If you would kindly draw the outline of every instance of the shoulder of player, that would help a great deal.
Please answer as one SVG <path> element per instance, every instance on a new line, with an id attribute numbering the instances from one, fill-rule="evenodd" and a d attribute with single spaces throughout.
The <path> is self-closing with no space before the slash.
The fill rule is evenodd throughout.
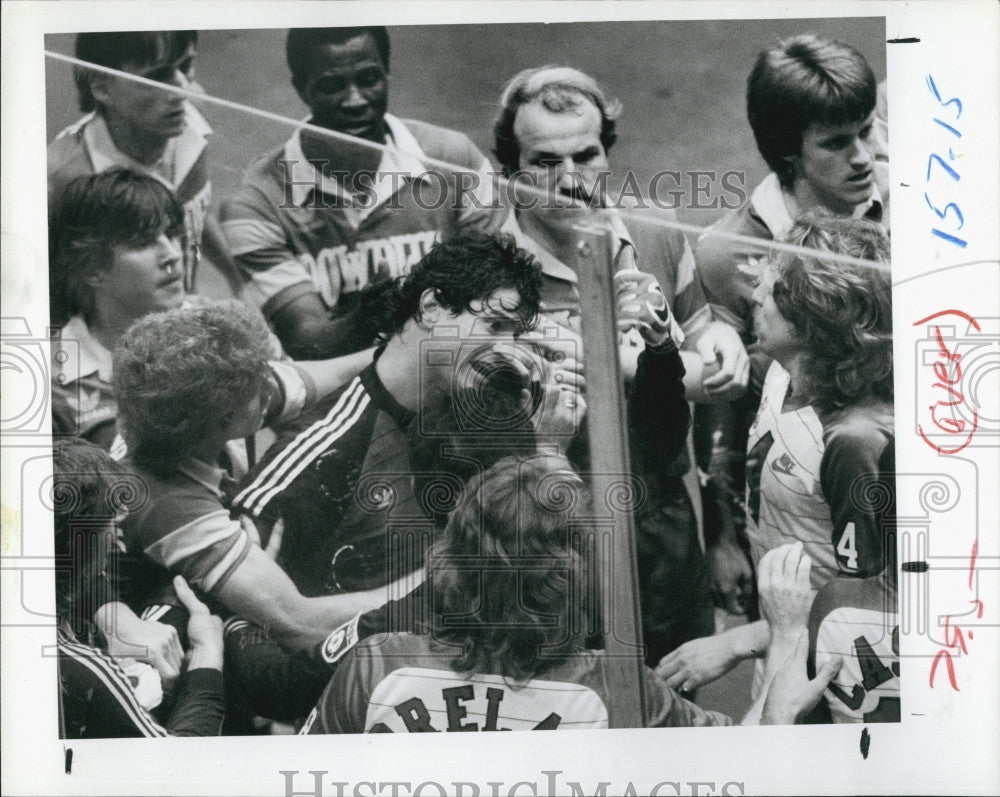
<path id="1" fill-rule="evenodd" d="M 143 483 L 147 492 L 144 501 L 123 520 L 122 527 L 127 542 L 131 539 L 141 539 L 145 543 L 143 547 L 177 529 L 211 515 L 225 512 L 220 498 L 204 485 L 176 470 L 165 473 L 159 473 L 132 465 L 131 470 Z"/>
<path id="2" fill-rule="evenodd" d="M 47 173 L 50 193 L 58 193 L 73 179 L 79 176 L 93 174 L 94 170 L 82 139 L 82 127 L 74 126 L 67 128 L 47 146 Z"/>
<path id="3" fill-rule="evenodd" d="M 413 119 L 401 119 L 403 123 L 416 140 L 425 154 L 430 157 L 468 167 L 479 168 L 484 157 L 468 136 L 458 131 Z"/>
<path id="4" fill-rule="evenodd" d="M 717 232 L 737 234 L 763 240 L 773 240 L 773 236 L 769 228 L 753 212 L 750 202 L 739 208 L 729 211 L 704 231 L 697 240 L 694 247 L 695 260 L 700 271 L 722 268 L 728 270 L 732 269 L 736 263 L 744 261 L 751 257 L 760 257 L 763 252 L 754 249 L 746 243 L 711 234 Z"/>
<path id="5" fill-rule="evenodd" d="M 348 479 L 364 459 L 375 424 L 377 408 L 361 379 L 355 378 L 293 420 L 281 426 L 276 440 L 248 474 L 242 480 L 231 506 L 236 510 L 258 515 L 280 495 L 280 500 L 298 500 L 297 493 L 314 489 L 313 477 L 321 475 L 322 480 L 340 482 Z M 296 477 L 285 479 L 286 467 L 295 466 Z"/>
<path id="6" fill-rule="evenodd" d="M 849 453 L 867 451 L 878 453 L 894 442 L 893 408 L 890 402 L 877 399 L 869 399 L 852 405 L 829 412 L 820 411 L 817 413 L 823 426 L 823 434 L 825 454 Z"/>
<path id="7" fill-rule="evenodd" d="M 278 439 L 270 450 L 283 449 L 308 436 L 307 445 L 312 446 L 312 439 L 316 434 L 325 432 L 335 434 L 338 440 L 343 440 L 345 435 L 373 426 L 377 408 L 372 395 L 362 379 L 356 377 L 340 387 L 292 420 L 282 425 L 278 433 Z M 338 445 L 339 450 L 344 451 L 344 445 Z"/>
<path id="8" fill-rule="evenodd" d="M 615 209 L 628 216 L 621 219 L 641 256 L 644 247 L 663 246 L 677 247 L 683 245 L 684 235 L 678 229 L 658 223 L 659 221 L 674 222 L 679 220 L 674 210 L 652 208 L 635 197 L 625 195 L 617 200 L 614 205 Z M 643 220 L 643 217 L 648 218 L 648 222 Z"/>
<path id="9" fill-rule="evenodd" d="M 863 605 L 861 586 L 865 584 L 868 579 L 844 577 L 837 577 L 824 584 L 818 591 L 811 606 L 809 621 L 810 634 L 812 638 L 824 620 L 834 611 L 841 608 Z"/>
<path id="10" fill-rule="evenodd" d="M 227 199 L 245 199 L 249 196 L 262 194 L 271 199 L 277 197 L 279 201 L 283 198 L 286 172 L 284 162 L 285 146 L 281 145 L 254 159 L 248 164 L 243 173 L 239 184 Z"/>

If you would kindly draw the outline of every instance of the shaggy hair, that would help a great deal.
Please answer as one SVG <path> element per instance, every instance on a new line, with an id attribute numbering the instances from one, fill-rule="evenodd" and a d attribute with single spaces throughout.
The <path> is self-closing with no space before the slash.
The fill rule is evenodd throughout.
<path id="1" fill-rule="evenodd" d="M 182 57 L 190 44 L 197 43 L 197 31 L 124 31 L 120 32 L 98 32 L 78 34 L 75 45 L 75 55 L 77 59 L 108 68 L 120 70 L 127 66 L 141 68 L 160 63 L 171 63 Z M 104 73 L 82 67 L 74 67 L 74 75 L 81 111 L 88 112 L 100 109 L 92 93 L 91 82 L 96 77 L 102 77 Z"/>
<path id="2" fill-rule="evenodd" d="M 172 192 L 156 179 L 130 170 L 116 168 L 95 175 L 78 177 L 68 184 L 54 212 L 50 225 L 50 291 L 53 321 L 59 323 L 78 313 L 89 323 L 93 321 L 94 295 L 89 281 L 96 273 L 109 270 L 113 264 L 115 248 L 138 249 L 150 245 L 163 231 L 170 237 L 179 239 L 184 235 L 183 212 Z"/>
<path id="3" fill-rule="evenodd" d="M 135 323 L 120 340 L 114 351 L 113 388 L 119 407 L 118 424 L 134 462 L 155 471 L 165 471 L 208 437 L 217 435 L 221 426 L 228 425 L 234 412 L 242 412 L 255 397 L 261 395 L 267 378 L 271 347 L 268 330 L 261 316 L 237 301 L 229 300 L 152 314 Z"/>
<path id="4" fill-rule="evenodd" d="M 760 53 L 748 79 L 747 90 L 747 113 L 760 153 L 785 187 L 790 185 L 794 175 L 787 157 L 800 155 L 803 131 L 811 124 L 837 125 L 861 122 L 874 110 L 876 102 L 876 79 L 867 61 L 857 50 L 845 44 L 820 38 L 811 34 L 803 34 L 784 41 L 775 48 Z"/>
<path id="5" fill-rule="evenodd" d="M 621 112 L 621 103 L 603 90 L 593 78 L 573 68 L 550 65 L 521 71 L 513 77 L 504 88 L 500 101 L 500 113 L 494 125 L 494 151 L 506 177 L 510 177 L 519 170 L 520 148 L 513 130 L 518 108 L 537 99 L 550 111 L 556 113 L 576 112 L 581 104 L 589 102 L 599 110 L 601 115 L 600 140 L 606 153 L 617 139 L 616 122 Z"/>
<path id="6" fill-rule="evenodd" d="M 79 635 L 86 629 L 95 610 L 109 599 L 100 584 L 105 574 L 94 569 L 106 563 L 96 561 L 102 549 L 107 526 L 121 517 L 129 501 L 140 497 L 134 478 L 123 472 L 122 466 L 114 461 L 107 452 L 93 444 L 78 438 L 66 437 L 53 442 L 53 475 L 51 493 L 54 524 L 54 556 L 61 565 L 55 571 L 57 616 L 70 622 Z"/>
<path id="7" fill-rule="evenodd" d="M 881 267 L 852 266 L 825 261 L 821 254 L 811 257 L 779 253 L 775 258 L 776 275 L 772 293 L 777 308 L 802 337 L 807 350 L 805 374 L 820 406 L 839 408 L 869 395 L 891 400 L 893 395 L 892 318 L 888 239 L 879 225 L 859 220 L 812 214 L 798 220 L 785 241 L 823 252 L 842 254 L 885 264 Z"/>
<path id="8" fill-rule="evenodd" d="M 473 303 L 481 303 L 485 306 L 492 295 L 499 289 L 515 289 L 522 300 L 516 312 L 523 330 L 527 331 L 535 326 L 540 301 L 541 271 L 537 260 L 524 249 L 519 248 L 511 236 L 496 236 L 470 230 L 437 244 L 415 265 L 407 276 L 381 282 L 367 288 L 361 296 L 361 309 L 357 315 L 361 338 L 384 342 L 402 330 L 408 320 L 419 320 L 421 298 L 425 290 L 432 289 L 440 305 L 455 315 L 472 310 Z"/>
<path id="9" fill-rule="evenodd" d="M 585 627 L 586 588 L 584 560 L 579 551 L 570 517 L 585 497 L 583 483 L 563 456 L 544 455 L 529 457 L 507 457 L 469 481 L 440 538 L 428 557 L 428 569 L 435 607 L 432 634 L 438 640 L 461 648 L 451 664 L 460 673 L 497 673 L 522 682 L 536 676 L 583 648 L 581 629 Z"/>

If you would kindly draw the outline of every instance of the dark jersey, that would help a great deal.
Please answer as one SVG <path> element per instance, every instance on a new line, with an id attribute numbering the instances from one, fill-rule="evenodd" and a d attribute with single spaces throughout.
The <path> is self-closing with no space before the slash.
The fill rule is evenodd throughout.
<path id="1" fill-rule="evenodd" d="M 96 648 L 79 642 L 60 630 L 58 634 L 59 669 L 62 712 L 62 739 L 89 739 L 127 737 L 206 736 L 220 735 L 225 709 L 222 672 L 206 668 L 187 671 L 181 676 L 174 689 L 175 699 L 170 716 L 163 724 L 159 723 L 140 702 L 132 682 L 119 663 Z"/>
<path id="2" fill-rule="evenodd" d="M 387 533 L 390 523 L 398 531 L 429 537 L 432 525 L 414 496 L 416 469 L 410 465 L 410 427 L 414 415 L 399 404 L 382 385 L 373 363 L 359 376 L 282 429 L 277 440 L 244 481 L 231 504 L 234 510 L 272 523 L 281 516 L 285 523 L 281 563 L 301 593 L 308 596 L 366 589 L 390 582 L 390 569 L 397 578 L 422 566 L 422 549 L 405 559 L 389 560 Z"/>

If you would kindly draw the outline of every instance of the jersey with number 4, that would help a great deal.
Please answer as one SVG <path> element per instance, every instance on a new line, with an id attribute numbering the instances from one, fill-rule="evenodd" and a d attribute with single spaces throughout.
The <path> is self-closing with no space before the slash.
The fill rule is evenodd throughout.
<path id="1" fill-rule="evenodd" d="M 886 534 L 892 524 L 895 504 L 893 410 L 892 403 L 870 397 L 850 406 L 829 411 L 810 406 L 783 412 L 790 376 L 776 361 L 767 372 L 757 415 L 749 432 L 747 464 L 747 530 L 755 566 L 766 552 L 786 543 L 801 541 L 812 560 L 811 581 L 815 590 L 838 575 L 865 577 L 882 572 L 886 563 Z"/>

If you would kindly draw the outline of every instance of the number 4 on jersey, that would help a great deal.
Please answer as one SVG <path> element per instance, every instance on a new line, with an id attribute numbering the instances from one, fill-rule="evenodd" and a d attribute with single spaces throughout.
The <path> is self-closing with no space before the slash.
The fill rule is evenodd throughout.
<path id="1" fill-rule="evenodd" d="M 836 547 L 836 551 L 845 569 L 852 571 L 857 571 L 858 567 L 858 558 L 855 523 L 852 521 L 845 526 L 839 541 Z"/>

